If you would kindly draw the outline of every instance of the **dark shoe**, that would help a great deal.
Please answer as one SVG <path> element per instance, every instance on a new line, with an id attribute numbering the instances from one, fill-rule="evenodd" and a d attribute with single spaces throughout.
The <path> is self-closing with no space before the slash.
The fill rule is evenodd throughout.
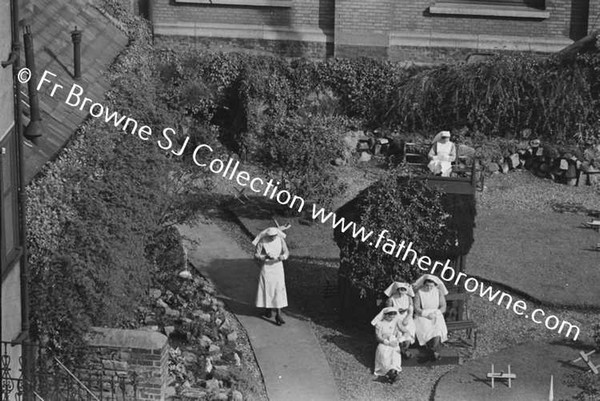
<path id="1" fill-rule="evenodd" d="M 271 318 L 272 316 L 272 311 L 269 309 L 268 309 L 263 313 L 262 317 L 263 316 L 266 318 Z"/>
<path id="2" fill-rule="evenodd" d="M 385 376 L 388 381 L 388 382 L 392 383 L 393 371 L 394 370 L 389 370 L 386 374 Z"/>
<path id="3" fill-rule="evenodd" d="M 285 324 L 285 322 L 281 317 L 280 315 L 276 315 L 275 320 L 275 321 L 278 326 L 282 326 L 280 325 Z"/>
<path id="4" fill-rule="evenodd" d="M 395 370 L 393 369 L 388 372 L 388 377 L 390 384 L 392 384 L 396 382 L 398 376 L 398 372 Z"/>

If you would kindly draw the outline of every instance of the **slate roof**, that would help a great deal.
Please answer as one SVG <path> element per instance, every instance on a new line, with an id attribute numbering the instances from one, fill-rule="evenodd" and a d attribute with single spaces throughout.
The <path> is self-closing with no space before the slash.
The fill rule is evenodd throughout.
<path id="1" fill-rule="evenodd" d="M 41 113 L 42 136 L 35 145 L 25 139 L 24 153 L 25 161 L 25 180 L 27 185 L 41 169 L 45 163 L 55 158 L 87 116 L 87 107 L 83 110 L 67 105 L 65 101 L 73 82 L 84 88 L 84 96 L 103 104 L 104 94 L 110 87 L 104 73 L 116 57 L 128 44 L 128 37 L 104 15 L 87 1 L 81 0 L 72 1 L 64 0 L 37 0 L 20 9 L 22 15 L 30 26 L 33 38 L 35 61 L 38 83 L 45 69 L 57 75 L 51 81 L 64 86 L 50 98 L 51 84 L 45 84 L 38 93 Z M 73 45 L 71 39 L 71 31 L 76 27 L 82 31 L 81 50 L 81 79 L 74 81 L 73 76 Z M 25 127 L 29 122 L 29 102 L 26 83 L 21 86 Z M 21 67 L 25 66 L 24 48 L 21 55 Z"/>

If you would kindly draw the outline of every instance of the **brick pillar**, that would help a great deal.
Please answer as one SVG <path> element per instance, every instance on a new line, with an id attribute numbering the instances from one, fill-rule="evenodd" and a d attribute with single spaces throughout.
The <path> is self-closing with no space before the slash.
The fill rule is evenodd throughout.
<path id="1" fill-rule="evenodd" d="M 164 401 L 168 382 L 168 367 L 169 347 L 166 335 L 156 332 L 102 328 L 93 328 L 88 338 L 88 343 L 92 360 L 89 370 L 101 371 L 104 376 L 117 376 L 121 374 L 134 372 L 138 375 L 137 396 L 139 401 Z"/>

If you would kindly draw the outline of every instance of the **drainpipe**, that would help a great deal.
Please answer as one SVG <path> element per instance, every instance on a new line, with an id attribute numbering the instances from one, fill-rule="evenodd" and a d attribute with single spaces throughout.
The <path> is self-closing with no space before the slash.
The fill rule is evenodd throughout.
<path id="1" fill-rule="evenodd" d="M 19 206 L 20 241 L 22 248 L 20 267 L 21 311 L 21 334 L 18 339 L 21 340 L 22 370 L 24 381 L 25 401 L 33 401 L 33 395 L 30 383 L 32 378 L 33 355 L 30 344 L 29 337 L 29 270 L 27 254 L 25 210 L 26 200 L 24 172 L 25 164 L 23 153 L 23 140 L 22 115 L 20 85 L 17 76 L 20 69 L 20 47 L 18 27 L 19 23 L 19 7 L 18 0 L 10 0 L 12 49 L 9 59 L 0 64 L 5 68 L 12 64 L 13 73 L 14 101 L 15 105 L 14 110 L 15 132 L 17 137 L 17 154 L 20 167 L 18 178 Z"/>
<path id="2" fill-rule="evenodd" d="M 25 59 L 27 68 L 31 71 L 31 76 L 28 84 L 28 88 L 30 111 L 30 122 L 25 130 L 24 137 L 36 143 L 37 139 L 42 136 L 41 131 L 41 120 L 38 96 L 36 88 L 37 78 L 34 53 L 33 41 L 31 31 L 29 26 L 26 26 L 24 37 Z"/>
<path id="3" fill-rule="evenodd" d="M 80 46 L 82 34 L 82 31 L 79 31 L 75 25 L 75 30 L 71 32 L 71 36 L 73 45 L 74 53 L 74 79 L 81 79 L 81 69 Z"/>

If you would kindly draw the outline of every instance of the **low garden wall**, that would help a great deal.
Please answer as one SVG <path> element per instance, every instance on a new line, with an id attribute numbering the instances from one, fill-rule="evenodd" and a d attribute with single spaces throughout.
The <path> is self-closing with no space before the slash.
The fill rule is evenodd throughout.
<path id="1" fill-rule="evenodd" d="M 165 400 L 169 378 L 168 371 L 169 349 L 167 336 L 157 332 L 94 327 L 87 339 L 90 359 L 90 364 L 86 369 L 92 374 L 101 374 L 105 376 L 111 376 L 130 375 L 134 373 L 137 377 L 137 385 L 135 389 L 131 384 L 127 390 L 127 395 L 131 397 L 136 390 L 135 399 L 140 401 L 153 400 Z"/>

